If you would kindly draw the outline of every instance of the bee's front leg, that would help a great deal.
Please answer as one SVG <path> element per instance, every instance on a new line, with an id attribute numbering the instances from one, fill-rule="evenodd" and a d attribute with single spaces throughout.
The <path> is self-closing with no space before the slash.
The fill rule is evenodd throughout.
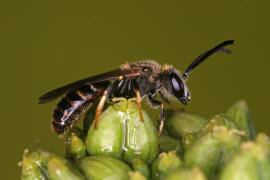
<path id="1" fill-rule="evenodd" d="M 160 136 L 162 132 L 165 120 L 165 110 L 164 105 L 163 103 L 152 98 L 152 96 L 148 96 L 149 104 L 150 102 L 151 106 L 156 107 L 160 107 L 161 110 L 160 111 L 159 119 L 160 123 L 158 131 L 158 135 Z"/>

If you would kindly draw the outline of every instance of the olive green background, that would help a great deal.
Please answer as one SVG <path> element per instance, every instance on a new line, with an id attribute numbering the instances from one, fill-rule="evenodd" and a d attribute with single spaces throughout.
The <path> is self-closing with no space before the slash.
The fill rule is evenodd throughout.
<path id="1" fill-rule="evenodd" d="M 208 117 L 224 112 L 230 105 L 241 99 L 246 99 L 252 112 L 257 130 L 269 133 L 270 127 L 269 111 L 270 89 L 269 83 L 270 59 L 269 47 L 270 37 L 270 4 L 268 0 L 186 1 L 175 0 L 171 1 L 47 1 L 38 0 L 28 1 L 21 0 L 11 1 L 2 1 L 0 5 L 1 31 L 1 130 L 1 168 L 1 178 L 12 179 L 18 179 L 20 170 L 16 164 L 21 158 L 22 153 L 25 148 L 35 149 L 35 142 L 38 138 L 42 146 L 60 153 L 64 152 L 64 144 L 50 129 L 50 120 L 52 111 L 57 101 L 42 105 L 37 104 L 38 97 L 47 91 L 77 80 L 118 67 L 121 63 L 146 59 L 153 59 L 161 63 L 168 63 L 181 70 L 185 69 L 193 59 L 206 50 L 225 40 L 234 39 L 238 43 L 228 48 L 233 51 L 232 55 L 219 53 L 213 56 L 193 72 L 188 82 L 189 88 L 192 93 L 192 102 L 185 108 Z M 152 117 L 156 117 L 159 111 L 147 108 L 151 113 Z M 180 103 L 176 104 L 181 107 Z"/>

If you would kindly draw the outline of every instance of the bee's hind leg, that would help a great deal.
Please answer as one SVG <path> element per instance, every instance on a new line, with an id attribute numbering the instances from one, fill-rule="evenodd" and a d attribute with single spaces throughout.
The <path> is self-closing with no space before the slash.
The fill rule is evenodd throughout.
<path id="1" fill-rule="evenodd" d="M 123 81 L 123 77 L 121 76 L 117 79 L 107 87 L 105 91 L 104 91 L 102 96 L 98 104 L 96 111 L 96 113 L 94 121 L 94 129 L 97 129 L 98 119 L 101 113 L 105 103 L 108 97 L 112 97 L 111 96 L 117 86 L 122 79 Z"/>

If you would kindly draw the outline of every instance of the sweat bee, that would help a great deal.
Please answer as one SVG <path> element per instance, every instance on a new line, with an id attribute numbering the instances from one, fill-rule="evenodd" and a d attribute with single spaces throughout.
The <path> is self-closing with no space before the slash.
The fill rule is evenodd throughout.
<path id="1" fill-rule="evenodd" d="M 231 52 L 223 47 L 234 44 L 234 40 L 229 40 L 221 43 L 211 49 L 204 52 L 193 61 L 182 74 L 172 66 L 165 64 L 166 65 L 161 65 L 154 61 L 140 61 L 132 63 L 127 63 L 123 64 L 117 69 L 104 73 L 92 76 L 72 83 L 48 92 L 39 98 L 39 105 L 51 101 L 64 94 L 66 94 L 57 105 L 53 113 L 52 122 L 52 129 L 59 135 L 63 134 L 75 124 L 86 110 L 92 105 L 94 101 L 99 100 L 94 121 L 95 128 L 97 128 L 99 115 L 101 113 L 106 100 L 113 101 L 119 97 L 130 98 L 136 98 L 141 120 L 143 121 L 143 117 L 141 107 L 141 103 L 142 99 L 146 98 L 152 107 L 161 109 L 159 118 L 160 122 L 159 130 L 159 134 L 161 133 L 165 119 L 163 102 L 156 100 L 157 95 L 159 95 L 163 101 L 170 104 L 170 99 L 172 98 L 176 99 L 186 105 L 191 99 L 189 91 L 186 82 L 187 78 L 194 68 L 195 68 L 210 56 L 217 52 L 224 52 L 229 53 Z"/>

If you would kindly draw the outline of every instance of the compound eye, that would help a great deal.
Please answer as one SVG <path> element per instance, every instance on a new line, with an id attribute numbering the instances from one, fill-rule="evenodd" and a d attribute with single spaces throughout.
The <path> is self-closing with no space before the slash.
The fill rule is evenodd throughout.
<path id="1" fill-rule="evenodd" d="M 171 73 L 170 76 L 170 78 L 172 86 L 173 93 L 175 96 L 175 97 L 179 98 L 184 97 L 184 85 L 183 83 L 177 74 L 173 73 Z"/>

